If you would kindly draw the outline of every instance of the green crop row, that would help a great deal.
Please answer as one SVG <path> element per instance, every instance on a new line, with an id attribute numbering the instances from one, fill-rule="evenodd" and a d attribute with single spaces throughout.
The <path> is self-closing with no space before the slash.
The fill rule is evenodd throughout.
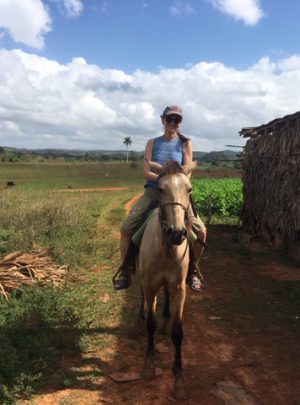
<path id="1" fill-rule="evenodd" d="M 198 212 L 203 216 L 215 216 L 223 218 L 226 217 L 239 217 L 242 207 L 243 202 L 242 189 L 242 183 L 240 179 L 207 179 L 193 180 L 193 196 Z"/>

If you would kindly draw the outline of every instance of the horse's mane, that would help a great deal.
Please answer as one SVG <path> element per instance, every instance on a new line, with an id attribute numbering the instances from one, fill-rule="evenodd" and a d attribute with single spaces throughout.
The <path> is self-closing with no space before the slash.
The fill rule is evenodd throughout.
<path id="1" fill-rule="evenodd" d="M 171 160 L 169 161 L 168 161 L 164 164 L 160 173 L 159 178 L 161 178 L 167 175 L 179 173 L 184 173 L 184 172 L 180 164 L 176 161 Z"/>

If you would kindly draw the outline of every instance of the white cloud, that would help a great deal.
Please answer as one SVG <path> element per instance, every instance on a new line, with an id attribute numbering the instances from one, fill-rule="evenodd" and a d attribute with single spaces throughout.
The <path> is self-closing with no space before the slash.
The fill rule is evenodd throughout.
<path id="1" fill-rule="evenodd" d="M 263 58 L 246 70 L 237 70 L 218 62 L 211 63 L 203 62 L 180 69 L 162 68 L 158 74 L 137 70 L 131 75 L 115 69 L 104 69 L 95 65 L 90 65 L 81 57 L 74 58 L 69 64 L 64 65 L 52 60 L 18 50 L 9 51 L 1 49 L 0 57 L 0 146 L 8 146 L 101 149 L 122 149 L 124 137 L 129 136 L 133 139 L 133 149 L 143 150 L 147 140 L 162 133 L 160 118 L 163 108 L 169 104 L 180 104 L 184 111 L 183 133 L 191 137 L 195 150 L 223 150 L 226 144 L 239 144 L 244 142 L 237 134 L 242 127 L 259 125 L 281 116 L 292 113 L 300 109 L 300 69 L 299 56 L 293 56 L 276 62 L 267 57 Z"/>
<path id="2" fill-rule="evenodd" d="M 293 55 L 293 56 L 286 58 L 279 62 L 278 67 L 281 71 L 285 71 L 298 70 L 300 69 L 300 56 L 298 55 Z"/>
<path id="3" fill-rule="evenodd" d="M 64 14 L 68 17 L 77 17 L 82 14 L 83 9 L 83 5 L 81 0 L 51 0 L 54 1 L 59 4 L 58 5 L 63 14 Z"/>
<path id="4" fill-rule="evenodd" d="M 184 2 L 177 0 L 176 0 L 173 5 L 169 7 L 170 14 L 174 16 L 178 16 L 185 15 L 195 14 L 195 11 L 192 6 L 188 2 Z"/>
<path id="5" fill-rule="evenodd" d="M 107 1 L 102 1 L 101 3 L 99 0 L 97 4 L 95 4 L 91 5 L 91 9 L 101 14 L 106 14 L 108 10 L 108 5 Z M 143 8 L 145 7 L 143 3 Z"/>
<path id="6" fill-rule="evenodd" d="M 28 0 L 24 1 L 16 0 L 5 0 L 0 2 L 0 28 L 7 30 L 15 42 L 22 43 L 34 48 L 41 49 L 44 45 L 44 35 L 51 30 L 51 19 L 48 10 L 40 0 Z"/>
<path id="7" fill-rule="evenodd" d="M 52 28 L 52 22 L 49 10 L 44 1 L 40 0 L 0 0 L 0 40 L 7 32 L 15 42 L 24 44 L 32 48 L 40 49 L 44 48 L 45 36 Z M 49 0 L 49 2 L 56 3 L 63 14 L 67 17 L 78 17 L 83 12 L 83 3 L 79 0 Z"/>
<path id="8" fill-rule="evenodd" d="M 21 133 L 19 126 L 15 123 L 11 121 L 5 121 L 5 120 L 1 122 L 1 127 L 9 132 L 11 132 L 15 134 L 22 135 L 22 131 Z"/>
<path id="9" fill-rule="evenodd" d="M 253 26 L 257 24 L 259 20 L 263 17 L 264 13 L 260 6 L 260 0 L 207 0 L 215 7 L 220 10 L 220 11 L 230 15 L 237 20 L 241 20 L 247 25 Z"/>

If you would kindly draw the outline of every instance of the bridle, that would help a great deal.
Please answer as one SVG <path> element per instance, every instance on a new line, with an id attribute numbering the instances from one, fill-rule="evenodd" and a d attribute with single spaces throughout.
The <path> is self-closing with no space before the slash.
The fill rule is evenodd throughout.
<path id="1" fill-rule="evenodd" d="M 167 229 L 167 221 L 166 221 L 164 208 L 169 205 L 177 205 L 181 207 L 184 211 L 184 223 L 186 224 L 188 221 L 189 218 L 188 211 L 189 206 L 187 209 L 182 203 L 176 202 L 167 202 L 169 203 L 161 204 L 159 202 L 160 213 L 161 211 L 160 220 L 160 224 L 162 228 L 162 229 L 165 233 Z"/>
<path id="2" fill-rule="evenodd" d="M 177 205 L 181 207 L 184 211 L 184 221 L 185 225 L 186 225 L 189 219 L 188 211 L 189 207 L 185 207 L 182 203 L 176 202 L 167 202 L 169 203 L 161 204 L 159 202 L 160 214 L 160 224 L 163 231 L 166 234 L 168 227 L 168 225 L 165 216 L 165 207 L 171 205 Z M 189 243 L 188 242 L 188 238 L 186 238 L 186 246 L 183 254 L 179 259 L 175 261 L 175 264 L 181 264 L 184 259 L 185 255 L 186 255 Z M 170 244 L 167 244 L 168 247 L 170 247 Z M 170 256 L 172 260 L 172 256 L 170 254 Z"/>

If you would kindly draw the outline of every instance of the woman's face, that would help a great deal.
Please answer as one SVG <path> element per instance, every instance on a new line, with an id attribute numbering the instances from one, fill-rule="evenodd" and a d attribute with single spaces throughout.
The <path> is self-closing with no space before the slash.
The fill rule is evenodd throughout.
<path id="1" fill-rule="evenodd" d="M 176 114 L 172 114 L 162 117 L 162 122 L 164 126 L 166 132 L 171 132 L 169 133 L 178 132 L 179 129 L 181 124 L 182 118 L 182 117 Z"/>

